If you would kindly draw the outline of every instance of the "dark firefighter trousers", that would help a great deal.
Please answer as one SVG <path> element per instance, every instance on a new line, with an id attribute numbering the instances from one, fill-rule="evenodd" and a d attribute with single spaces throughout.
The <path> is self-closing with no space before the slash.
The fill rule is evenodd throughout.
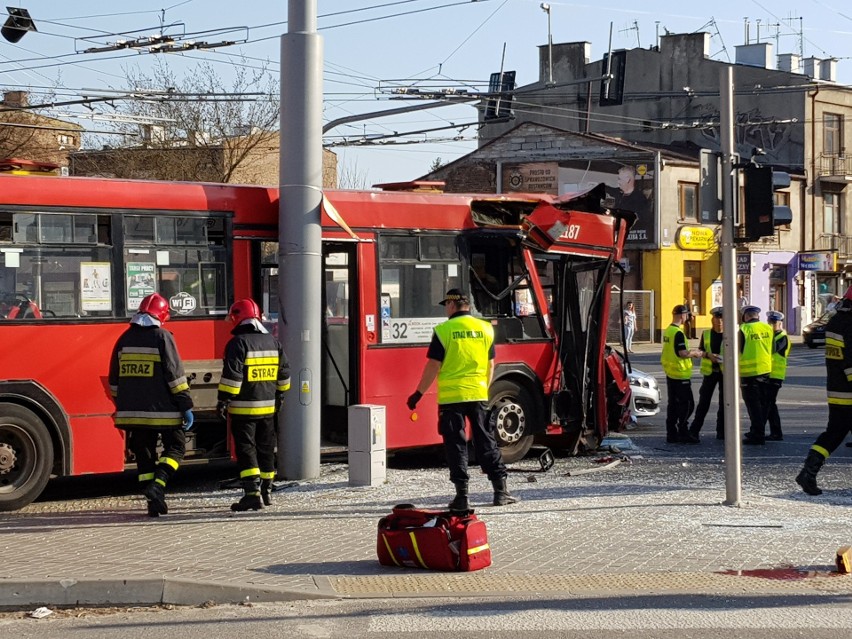
<path id="1" fill-rule="evenodd" d="M 713 394 L 718 384 L 719 391 L 718 406 L 716 420 L 716 433 L 718 438 L 724 438 L 724 390 L 723 377 L 721 372 L 712 372 L 708 375 L 705 375 L 700 386 L 698 395 L 699 395 L 694 417 L 690 431 L 696 435 L 701 431 L 712 400 Z"/>
<path id="2" fill-rule="evenodd" d="M 826 450 L 830 454 L 841 444 L 848 433 L 852 432 L 852 406 L 848 405 L 828 404 L 829 416 L 826 430 L 818 436 L 812 447 L 820 447 Z"/>
<path id="3" fill-rule="evenodd" d="M 231 414 L 230 419 L 241 482 L 244 488 L 248 488 L 249 483 L 258 485 L 261 477 L 272 479 L 275 472 L 275 448 L 276 444 L 275 415 L 261 416 L 239 416 Z"/>
<path id="4" fill-rule="evenodd" d="M 185 456 L 186 440 L 185 432 L 180 428 L 159 430 L 144 428 L 127 429 L 128 447 L 135 456 L 140 486 L 143 487 L 156 478 L 165 486 L 176 471 L 178 466 Z M 162 441 L 163 450 L 161 456 L 157 457 L 157 449 L 158 435 Z"/>
<path id="5" fill-rule="evenodd" d="M 507 472 L 494 436 L 494 427 L 487 419 L 487 402 L 461 402 L 457 403 L 438 405 L 439 413 L 438 428 L 444 442 L 446 457 L 450 472 L 450 480 L 455 484 L 469 481 L 468 466 L 468 451 L 466 435 L 466 420 L 470 421 L 475 454 L 478 462 L 491 481 L 495 481 L 507 477 Z"/>

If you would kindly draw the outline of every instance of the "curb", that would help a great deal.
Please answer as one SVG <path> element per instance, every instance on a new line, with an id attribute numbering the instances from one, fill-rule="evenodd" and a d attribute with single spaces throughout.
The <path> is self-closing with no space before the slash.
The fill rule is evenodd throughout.
<path id="1" fill-rule="evenodd" d="M 162 578 L 114 580 L 106 579 L 50 579 L 23 581 L 0 580 L 0 609 L 19 611 L 45 606 L 53 607 L 182 605 L 187 606 L 218 605 L 327 599 L 442 598 L 449 597 L 479 598 L 502 597 L 510 593 L 517 596 L 632 596 L 640 594 L 704 594 L 848 596 L 852 594 L 852 577 L 825 570 L 805 570 L 787 567 L 781 568 L 711 572 L 678 572 L 610 573 L 587 575 L 493 573 L 485 571 L 461 573 L 391 571 L 386 575 L 363 576 L 314 576 L 312 580 L 315 590 L 227 584 L 185 579 Z"/>
<path id="2" fill-rule="evenodd" d="M 341 597 L 330 587 L 327 580 L 315 581 L 318 590 L 312 592 L 264 586 L 258 587 L 253 586 L 212 583 L 194 580 L 161 577 L 157 578 L 121 579 L 84 579 L 64 578 L 20 581 L 10 580 L 0 580 L 0 608 L 18 610 L 42 606 L 98 606 L 111 605 L 118 606 L 167 604 L 195 606 L 207 603 L 218 604 L 236 604 L 250 602 L 277 602 L 316 599 L 333 599 Z"/>

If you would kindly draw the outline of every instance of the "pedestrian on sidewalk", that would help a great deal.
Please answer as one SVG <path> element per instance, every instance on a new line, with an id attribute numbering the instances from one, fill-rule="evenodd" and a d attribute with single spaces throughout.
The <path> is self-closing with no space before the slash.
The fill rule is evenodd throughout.
<path id="1" fill-rule="evenodd" d="M 487 418 L 487 405 L 490 382 L 493 376 L 494 334 L 492 324 L 471 316 L 469 297 L 459 289 L 452 288 L 439 304 L 444 306 L 448 319 L 434 328 L 420 382 L 406 402 L 412 412 L 437 377 L 438 429 L 443 439 L 451 480 L 457 493 L 449 505 L 451 511 L 467 511 L 470 507 L 468 496 L 469 484 L 466 420 L 470 421 L 476 457 L 494 487 L 493 505 L 500 506 L 516 503 L 518 499 L 510 494 L 507 487 L 507 471 L 495 439 L 492 425 Z"/>
<path id="2" fill-rule="evenodd" d="M 632 347 L 636 324 L 636 314 L 634 304 L 632 301 L 628 301 L 623 314 L 623 322 L 625 333 L 625 348 L 628 353 L 633 353 Z"/>
<path id="3" fill-rule="evenodd" d="M 698 349 L 701 356 L 700 369 L 703 377 L 699 392 L 699 398 L 692 424 L 689 430 L 692 439 L 699 440 L 699 434 L 703 426 L 717 384 L 719 389 L 716 423 L 716 439 L 724 440 L 724 391 L 722 365 L 723 331 L 723 308 L 719 306 L 711 309 L 711 329 L 703 331 Z"/>
<path id="4" fill-rule="evenodd" d="M 661 363 L 666 375 L 668 399 L 666 421 L 666 443 L 698 443 L 699 439 L 688 431 L 688 422 L 695 405 L 691 385 L 693 363 L 691 358 L 701 356 L 697 349 L 689 349 L 683 326 L 689 319 L 691 314 L 687 305 L 676 305 L 672 312 L 672 322 L 663 332 L 663 348 L 661 354 Z"/>
<path id="5" fill-rule="evenodd" d="M 290 386 L 289 363 L 281 345 L 261 323 L 261 311 L 252 299 L 242 299 L 233 303 L 228 315 L 234 326 L 231 339 L 226 345 L 222 373 L 218 387 L 218 410 L 222 416 L 229 415 L 244 496 L 230 506 L 232 511 L 258 510 L 271 504 L 270 494 L 275 473 L 276 420 L 283 394 Z"/>
<path id="6" fill-rule="evenodd" d="M 769 434 L 766 438 L 767 441 L 783 441 L 783 436 L 779 412 L 777 406 L 777 397 L 785 379 L 789 353 L 792 346 L 787 333 L 783 328 L 784 314 L 778 311 L 767 311 L 766 316 L 767 321 L 773 330 L 773 337 L 771 370 L 766 391 L 766 411 L 769 424 Z"/>
<path id="7" fill-rule="evenodd" d="M 795 480 L 808 495 L 818 495 L 822 493 L 816 482 L 817 474 L 828 458 L 852 430 L 852 287 L 848 288 L 842 300 L 835 307 L 836 312 L 829 320 L 826 326 L 826 340 L 825 351 L 827 399 L 829 411 L 828 423 L 825 431 L 819 435 L 809 451 L 803 468 Z"/>
<path id="8" fill-rule="evenodd" d="M 761 309 L 755 306 L 748 306 L 743 309 L 742 320 L 739 333 L 740 364 L 740 384 L 743 401 L 746 406 L 750 421 L 750 429 L 743 439 L 744 445 L 765 445 L 765 430 L 769 377 L 772 367 L 772 354 L 773 330 L 769 325 L 759 320 Z"/>
<path id="9" fill-rule="evenodd" d="M 127 445 L 135 457 L 139 483 L 147 502 L 148 516 L 153 517 L 168 513 L 168 506 L 165 500 L 165 490 L 169 481 L 178 468 L 185 455 L 185 431 L 192 427 L 194 420 L 188 382 L 172 334 L 161 327 L 170 317 L 168 301 L 156 292 L 143 299 L 136 314 L 130 319 L 130 327 L 118 338 L 111 355 L 108 380 L 110 391 L 116 406 L 115 427 L 127 432 Z M 163 444 L 162 454 L 157 458 L 158 437 Z"/>

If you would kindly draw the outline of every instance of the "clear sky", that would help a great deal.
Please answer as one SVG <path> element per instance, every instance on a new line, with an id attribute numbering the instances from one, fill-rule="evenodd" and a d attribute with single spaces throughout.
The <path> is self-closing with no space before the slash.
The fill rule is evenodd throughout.
<path id="1" fill-rule="evenodd" d="M 500 70 L 505 46 L 504 70 L 515 70 L 519 86 L 533 82 L 538 78 L 538 47 L 547 43 L 548 17 L 539 0 L 318 0 L 318 27 L 324 41 L 324 121 L 411 104 L 392 99 L 396 88 L 452 88 L 484 91 L 490 74 Z M 267 59 L 270 73 L 279 74 L 279 36 L 287 31 L 287 1 L 166 0 L 122 2 L 98 0 L 10 0 L 4 4 L 29 9 L 39 33 L 28 33 L 16 45 L 0 39 L 0 90 L 33 88 L 35 102 L 39 88 L 56 87 L 59 98 L 74 98 L 89 89 L 125 88 L 125 68 L 148 69 L 157 56 L 126 51 L 84 54 L 77 51 L 117 41 L 121 31 L 137 36 L 158 34 L 163 24 L 167 34 L 186 33 L 186 40 L 247 40 L 226 48 L 168 55 L 168 63 L 180 75 L 203 59 L 212 62 L 223 75 L 232 73 L 234 62 L 260 66 Z M 734 60 L 734 46 L 745 42 L 745 19 L 749 18 L 751 39 L 776 43 L 775 52 L 838 58 L 838 81 L 852 83 L 852 8 L 839 0 L 756 0 L 704 2 L 603 0 L 599 3 L 549 2 L 553 42 L 590 41 L 593 60 L 606 52 L 611 27 L 613 49 L 653 46 L 658 33 L 710 32 L 713 59 Z M 414 179 L 424 174 L 438 157 L 445 163 L 475 149 L 475 125 L 462 129 L 453 127 L 477 122 L 475 107 L 458 105 L 394 117 L 372 118 L 330 130 L 324 141 L 337 143 L 398 133 L 438 129 L 366 146 L 335 146 L 342 168 L 359 185 Z M 103 129 L 104 123 L 79 120 L 86 128 Z M 63 110 L 83 112 L 82 106 Z M 219 33 L 197 33 L 230 29 Z"/>

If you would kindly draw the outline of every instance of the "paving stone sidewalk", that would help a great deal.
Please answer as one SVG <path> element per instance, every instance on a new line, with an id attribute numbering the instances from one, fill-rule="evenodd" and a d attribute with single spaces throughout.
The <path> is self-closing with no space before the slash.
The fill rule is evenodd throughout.
<path id="1" fill-rule="evenodd" d="M 472 481 L 472 500 L 488 526 L 494 565 L 481 573 L 445 575 L 379 566 L 375 558 L 376 521 L 396 503 L 412 502 L 425 507 L 443 507 L 450 487 L 443 469 L 389 469 L 387 483 L 380 487 L 349 487 L 346 465 L 323 465 L 323 477 L 274 494 L 274 506 L 257 513 L 231 513 L 228 508 L 238 493 L 205 486 L 180 489 L 170 497 L 170 515 L 155 519 L 146 518 L 142 498 L 130 496 L 40 502 L 0 518 L 0 543 L 4 559 L 0 574 L 0 604 L 143 602 L 153 591 L 179 590 L 184 596 L 169 595 L 175 601 L 303 598 L 325 596 L 395 596 L 457 593 L 479 595 L 507 592 L 550 592 L 581 589 L 664 590 L 694 587 L 707 589 L 790 588 L 852 593 L 852 576 L 827 579 L 837 547 L 852 543 L 852 502 L 849 491 L 835 491 L 818 500 L 806 498 L 789 482 L 762 481 L 745 487 L 743 508 L 724 507 L 724 471 L 718 459 L 689 459 L 674 464 L 655 458 L 655 450 L 638 448 L 631 462 L 580 476 L 566 476 L 566 472 L 601 467 L 588 458 L 560 459 L 549 473 L 536 472 L 535 460 L 527 460 L 510 475 L 510 488 L 524 500 L 510 507 L 490 508 L 490 486 L 481 475 Z M 817 571 L 809 582 L 803 575 L 806 570 Z"/>

